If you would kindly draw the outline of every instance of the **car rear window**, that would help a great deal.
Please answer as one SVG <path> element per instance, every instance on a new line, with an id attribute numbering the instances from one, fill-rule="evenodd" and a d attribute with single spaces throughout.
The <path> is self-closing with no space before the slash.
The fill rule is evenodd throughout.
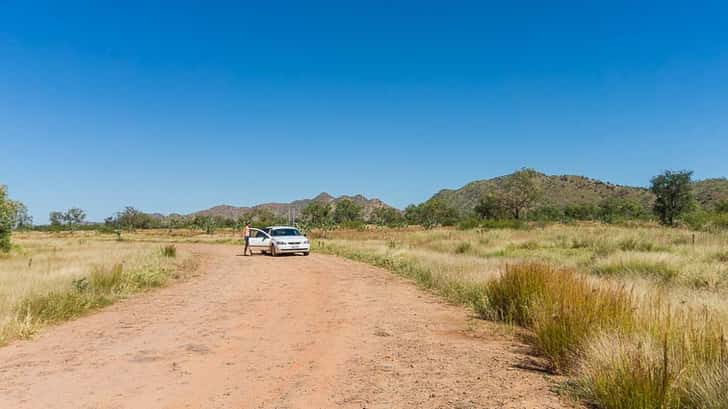
<path id="1" fill-rule="evenodd" d="M 271 235 L 272 236 L 298 236 L 302 234 L 296 229 L 292 228 L 285 228 L 283 229 L 276 229 L 272 230 Z"/>

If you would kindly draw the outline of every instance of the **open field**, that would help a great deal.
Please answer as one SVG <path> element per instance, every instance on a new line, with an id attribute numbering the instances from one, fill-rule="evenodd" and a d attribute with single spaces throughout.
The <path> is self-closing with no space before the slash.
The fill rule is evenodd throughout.
<path id="1" fill-rule="evenodd" d="M 325 239 L 313 240 L 320 250 L 390 269 L 455 302 L 468 305 L 483 318 L 507 321 L 530 329 L 530 335 L 526 337 L 549 361 L 551 370 L 571 376 L 568 390 L 602 408 L 656 407 L 726 408 L 728 384 L 728 357 L 725 330 L 728 323 L 728 236 L 724 233 L 694 233 L 684 230 L 649 227 L 619 227 L 596 224 L 577 225 L 553 225 L 525 230 L 467 230 L 437 229 L 428 231 L 396 230 L 340 231 L 328 232 Z"/>
<path id="2" fill-rule="evenodd" d="M 82 233 L 55 234 L 39 233 L 16 234 L 14 238 L 15 248 L 8 254 L 0 256 L 0 346 L 12 339 L 30 337 L 43 325 L 62 321 L 79 316 L 90 310 L 110 304 L 116 300 L 145 289 L 164 285 L 168 279 L 193 268 L 194 261 L 186 254 L 177 254 L 173 247 L 167 248 L 166 254 L 162 245 L 104 240 L 98 240 L 96 234 Z"/>

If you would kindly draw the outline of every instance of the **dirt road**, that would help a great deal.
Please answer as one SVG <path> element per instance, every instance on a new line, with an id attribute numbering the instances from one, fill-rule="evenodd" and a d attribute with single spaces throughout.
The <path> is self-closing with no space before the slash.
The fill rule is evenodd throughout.
<path id="1" fill-rule="evenodd" d="M 203 261 L 198 276 L 175 285 L 126 300 L 100 312 L 44 331 L 36 340 L 15 343 L 0 350 L 0 409 L 32 408 L 338 408 L 562 408 L 541 372 L 520 368 L 529 361 L 525 348 L 497 324 L 468 319 L 466 310 L 446 304 L 385 271 L 333 257 L 313 254 L 308 257 L 239 257 L 239 247 L 195 245 L 186 247 L 200 255 Z"/>

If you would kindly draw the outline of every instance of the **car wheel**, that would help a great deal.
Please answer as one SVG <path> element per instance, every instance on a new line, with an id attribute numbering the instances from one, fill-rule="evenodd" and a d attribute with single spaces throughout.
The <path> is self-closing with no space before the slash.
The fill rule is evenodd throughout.
<path id="1" fill-rule="evenodd" d="M 303 252 L 304 257 L 305 256 L 307 256 L 311 253 L 309 252 Z"/>
<path id="2" fill-rule="evenodd" d="M 270 251 L 270 255 L 273 257 L 279 256 L 274 245 L 271 245 Z"/>

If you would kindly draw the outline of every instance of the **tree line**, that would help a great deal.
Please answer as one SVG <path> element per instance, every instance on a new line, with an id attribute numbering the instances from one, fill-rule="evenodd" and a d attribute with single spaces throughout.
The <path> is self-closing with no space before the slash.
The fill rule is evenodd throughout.
<path id="1" fill-rule="evenodd" d="M 482 195 L 471 212 L 460 212 L 441 199 L 436 197 L 416 205 L 409 205 L 402 211 L 389 207 L 379 207 L 366 214 L 361 206 L 347 198 L 330 203 L 312 201 L 305 206 L 296 222 L 302 228 L 330 229 L 339 226 L 355 228 L 369 224 L 394 227 L 418 224 L 427 228 L 458 225 L 464 228 L 475 227 L 517 227 L 529 221 L 564 222 L 575 220 L 594 220 L 609 223 L 632 220 L 656 220 L 667 226 L 684 224 L 693 229 L 728 228 L 728 199 L 719 202 L 709 209 L 703 208 L 696 202 L 692 186 L 692 171 L 666 171 L 651 178 L 649 190 L 656 196 L 650 209 L 636 201 L 619 197 L 609 197 L 597 203 L 572 204 L 559 207 L 541 203 L 543 190 L 539 183 L 538 173 L 525 167 L 504 179 L 500 189 Z M 254 208 L 236 219 L 202 214 L 191 216 L 174 215 L 161 217 L 145 213 L 133 207 L 127 207 L 105 219 L 103 223 L 86 223 L 86 211 L 76 207 L 49 213 L 49 225 L 34 226 L 24 203 L 8 198 L 7 187 L 0 185 L 0 252 L 11 249 L 10 236 L 13 230 L 31 229 L 56 231 L 63 230 L 73 231 L 78 230 L 131 231 L 137 229 L 164 228 L 196 228 L 211 234 L 218 228 L 240 229 L 248 223 L 258 227 L 289 223 L 288 218 L 281 216 L 266 208 Z"/>
<path id="2" fill-rule="evenodd" d="M 695 198 L 692 186 L 692 171 L 666 171 L 651 178 L 649 189 L 655 198 L 651 208 L 637 201 L 621 197 L 608 197 L 596 203 L 579 203 L 560 206 L 539 204 L 543 194 L 542 187 L 538 184 L 537 172 L 531 169 L 521 169 L 505 180 L 501 190 L 481 196 L 471 215 L 465 215 L 465 220 L 460 220 L 461 224 L 476 224 L 480 221 L 513 221 L 518 222 L 527 221 L 564 222 L 576 220 L 592 220 L 610 223 L 634 220 L 656 220 L 663 225 L 672 226 L 683 223 L 694 229 L 715 228 L 728 228 L 728 199 L 719 202 L 709 209 L 701 207 Z"/>

